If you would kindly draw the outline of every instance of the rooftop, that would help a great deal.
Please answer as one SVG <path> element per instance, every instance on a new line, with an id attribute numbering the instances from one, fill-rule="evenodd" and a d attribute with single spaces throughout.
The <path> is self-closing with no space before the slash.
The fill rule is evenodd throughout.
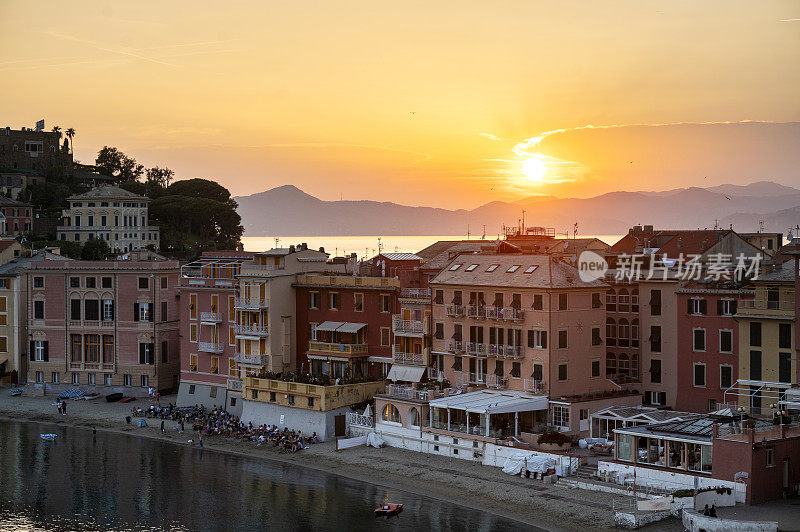
<path id="1" fill-rule="evenodd" d="M 68 200 L 108 199 L 133 199 L 149 201 L 149 198 L 135 194 L 131 192 L 114 185 L 104 185 L 78 195 L 67 197 Z"/>
<path id="2" fill-rule="evenodd" d="M 76 261 L 60 256 L 55 256 L 59 258 L 29 265 L 30 269 L 37 270 L 67 270 L 71 271 L 84 270 L 98 270 L 102 271 L 107 270 L 140 270 L 144 271 L 159 270 L 177 270 L 179 265 L 177 261 L 168 260 L 164 261 L 133 261 L 129 260 L 115 261 Z"/>
<path id="3" fill-rule="evenodd" d="M 41 250 L 29 257 L 22 257 L 16 258 L 0 266 L 0 275 L 15 275 L 28 268 L 31 263 L 47 261 L 72 261 L 69 258 L 54 254 L 45 250 Z"/>
<path id="4" fill-rule="evenodd" d="M 527 411 L 542 410 L 548 410 L 548 398 L 543 395 L 535 395 L 522 392 L 485 390 L 447 396 L 430 401 L 430 406 L 436 408 L 445 408 L 483 414 L 496 414 Z"/>

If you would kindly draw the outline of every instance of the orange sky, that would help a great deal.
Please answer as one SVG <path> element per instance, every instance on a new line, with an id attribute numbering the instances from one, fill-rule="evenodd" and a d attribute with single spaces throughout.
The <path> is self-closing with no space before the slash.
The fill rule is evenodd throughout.
<path id="1" fill-rule="evenodd" d="M 102 144 L 114 145 L 148 165 L 170 166 L 181 177 L 213 177 L 240 195 L 290 183 L 324 199 L 372 199 L 450 207 L 472 207 L 493 200 L 513 200 L 534 194 L 585 196 L 623 188 L 648 190 L 769 179 L 796 186 L 800 112 L 800 5 L 795 2 L 680 1 L 518 2 L 413 1 L 83 2 L 36 3 L 7 0 L 0 4 L 0 123 L 14 127 L 31 126 L 38 119 L 76 129 L 76 158 L 89 163 Z M 533 157 L 545 164 L 545 185 L 523 176 L 523 161 Z M 537 144 L 524 141 L 560 129 Z M 616 128 L 577 129 L 589 124 Z"/>

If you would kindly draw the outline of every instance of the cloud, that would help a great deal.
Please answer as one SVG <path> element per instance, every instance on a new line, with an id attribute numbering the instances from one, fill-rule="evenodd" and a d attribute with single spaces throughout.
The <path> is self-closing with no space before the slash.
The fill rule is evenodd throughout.
<path id="1" fill-rule="evenodd" d="M 792 18 L 788 19 L 783 19 L 779 21 L 781 22 L 800 22 L 800 18 Z"/>

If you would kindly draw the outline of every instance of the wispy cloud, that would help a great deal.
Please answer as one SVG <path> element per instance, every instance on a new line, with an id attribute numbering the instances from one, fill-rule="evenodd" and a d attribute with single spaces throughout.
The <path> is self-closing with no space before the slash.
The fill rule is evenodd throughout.
<path id="1" fill-rule="evenodd" d="M 783 19 L 779 21 L 781 22 L 800 22 L 800 18 L 792 18 L 788 19 Z"/>

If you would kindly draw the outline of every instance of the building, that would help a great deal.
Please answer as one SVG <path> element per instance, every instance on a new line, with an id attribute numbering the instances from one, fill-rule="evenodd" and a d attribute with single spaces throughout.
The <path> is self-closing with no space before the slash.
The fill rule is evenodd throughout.
<path id="1" fill-rule="evenodd" d="M 3 236 L 14 237 L 32 231 L 33 216 L 32 212 L 33 208 L 31 204 L 4 197 L 0 197 L 0 228 Z"/>
<path id="2" fill-rule="evenodd" d="M 29 263 L 27 271 L 28 383 L 37 394 L 77 387 L 88 390 L 121 392 L 141 396 L 151 388 L 167 392 L 177 390 L 180 366 L 179 353 L 178 263 L 174 261 L 148 262 L 118 261 L 47 261 Z"/>
<path id="3" fill-rule="evenodd" d="M 160 245 L 160 228 L 149 224 L 148 207 L 150 199 L 133 193 L 112 185 L 105 185 L 91 190 L 85 193 L 67 198 L 70 207 L 62 211 L 62 225 L 57 227 L 57 239 L 84 243 L 92 239 L 104 239 L 114 253 L 143 249 L 150 246 L 158 249 Z"/>
<path id="4" fill-rule="evenodd" d="M 21 256 L 21 245 L 13 240 L 0 241 L 0 303 L 0 364 L 6 373 L 12 373 L 13 382 L 25 382 L 27 374 L 28 350 L 28 299 L 29 295 L 26 272 L 27 266 L 32 263 L 57 260 L 63 261 L 68 259 L 44 250 L 28 256 Z"/>
<path id="5" fill-rule="evenodd" d="M 236 360 L 236 291 L 241 265 L 252 261 L 253 253 L 241 251 L 204 252 L 198 260 L 181 266 L 180 285 L 180 352 L 183 358 L 188 357 L 181 366 L 181 378 L 177 402 L 178 406 L 202 404 L 210 408 L 216 406 L 238 415 L 242 412 L 242 382 Z"/>
<path id="6" fill-rule="evenodd" d="M 26 128 L 15 130 L 7 127 L 0 130 L 0 167 L 10 170 L 31 170 L 47 175 L 54 173 L 64 175 L 72 169 L 72 154 L 61 145 L 61 132 L 43 131 Z"/>
<path id="7" fill-rule="evenodd" d="M 21 201 L 28 199 L 22 196 L 22 192 L 32 186 L 46 181 L 46 178 L 37 172 L 32 170 L 23 170 L 0 170 L 0 194 L 6 197 Z M 2 135 L 2 130 L 0 130 L 0 135 Z"/>
<path id="8" fill-rule="evenodd" d="M 756 233 L 739 233 L 739 235 L 756 248 L 762 251 L 766 257 L 774 257 L 783 245 L 784 240 L 783 233 L 754 232 Z"/>
<path id="9" fill-rule="evenodd" d="M 294 285 L 296 296 L 297 334 L 297 369 L 301 372 L 309 372 L 314 375 L 327 375 L 333 378 L 372 376 L 383 377 L 388 374 L 393 354 L 392 339 L 393 315 L 398 313 L 399 280 L 391 277 L 371 277 L 342 274 L 336 275 L 318 273 L 299 275 Z"/>

